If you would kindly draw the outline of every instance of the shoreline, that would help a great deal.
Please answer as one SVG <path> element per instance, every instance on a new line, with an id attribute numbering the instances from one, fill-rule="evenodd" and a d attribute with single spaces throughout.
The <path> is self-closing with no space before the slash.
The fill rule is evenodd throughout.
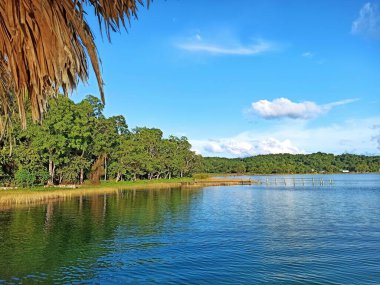
<path id="1" fill-rule="evenodd" d="M 318 173 L 314 172 L 308 173 L 273 173 L 267 174 L 247 173 L 210 173 L 209 175 L 212 177 L 217 177 L 215 178 L 224 177 L 239 177 L 260 176 L 279 176 L 290 175 L 288 176 L 295 175 L 347 175 L 368 174 L 380 174 L 380 170 L 376 172 L 347 172 L 349 173 L 341 172 L 332 172 Z"/>
<path id="2" fill-rule="evenodd" d="M 179 179 L 171 181 L 164 180 L 146 181 L 142 181 L 132 182 L 128 181 L 116 182 L 108 182 L 98 185 L 83 185 L 76 188 L 69 184 L 66 188 L 60 187 L 38 188 L 24 189 L 26 188 L 5 190 L 0 190 L 0 211 L 19 206 L 26 206 L 60 200 L 64 200 L 79 197 L 106 194 L 111 194 L 126 190 L 149 190 L 174 188 L 189 189 L 198 189 L 203 187 L 220 186 L 247 185 L 257 184 L 257 181 L 249 179 L 222 179 L 218 178 L 202 179 Z"/>

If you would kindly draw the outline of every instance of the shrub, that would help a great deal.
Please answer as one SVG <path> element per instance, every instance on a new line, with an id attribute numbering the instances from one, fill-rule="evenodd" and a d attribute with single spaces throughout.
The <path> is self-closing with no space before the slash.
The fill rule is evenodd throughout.
<path id="1" fill-rule="evenodd" d="M 47 170 L 41 170 L 34 173 L 35 177 L 34 185 L 38 185 L 41 186 L 45 185 L 47 181 L 48 181 L 50 176 Z"/>
<path id="2" fill-rule="evenodd" d="M 33 185 L 36 179 L 36 178 L 35 174 L 25 169 L 19 169 L 15 174 L 15 179 L 16 185 L 23 187 L 29 187 Z"/>
<path id="3" fill-rule="evenodd" d="M 205 179 L 210 178 L 210 175 L 205 173 L 195 173 L 197 174 L 193 174 L 192 177 L 196 179 Z"/>
<path id="4" fill-rule="evenodd" d="M 36 171 L 36 172 L 26 169 L 19 169 L 15 174 L 15 181 L 16 185 L 23 187 L 28 187 L 36 185 L 44 185 L 49 178 L 49 175 L 47 171 Z"/>

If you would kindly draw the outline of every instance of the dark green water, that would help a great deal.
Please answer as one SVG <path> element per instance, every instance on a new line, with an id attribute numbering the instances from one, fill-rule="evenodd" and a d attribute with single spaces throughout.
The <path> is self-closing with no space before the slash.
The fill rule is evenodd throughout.
<path id="1" fill-rule="evenodd" d="M 262 284 L 380 284 L 380 175 L 339 175 L 322 177 L 335 180 L 333 185 L 278 185 L 211 187 L 198 190 L 182 190 L 124 191 L 117 195 L 104 195 L 58 202 L 26 208 L 0 211 L 0 284 Z"/>

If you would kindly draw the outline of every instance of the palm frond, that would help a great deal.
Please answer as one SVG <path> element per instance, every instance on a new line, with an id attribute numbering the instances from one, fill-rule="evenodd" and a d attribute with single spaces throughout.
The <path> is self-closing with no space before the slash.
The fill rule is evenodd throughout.
<path id="1" fill-rule="evenodd" d="M 25 103 L 30 104 L 33 120 L 40 120 L 46 108 L 47 99 L 57 93 L 61 87 L 66 94 L 77 87 L 79 81 L 87 81 L 89 72 L 88 58 L 95 73 L 97 80 L 101 97 L 104 102 L 103 82 L 100 67 L 100 63 L 92 31 L 84 17 L 86 8 L 93 7 L 99 22 L 99 29 L 105 30 L 108 40 L 111 32 L 126 26 L 127 22 L 133 17 L 137 17 L 138 4 L 143 5 L 143 0 L 5 0 L 1 0 L 0 5 L 0 129 L 4 130 L 8 120 L 7 118 L 16 107 L 25 126 Z"/>

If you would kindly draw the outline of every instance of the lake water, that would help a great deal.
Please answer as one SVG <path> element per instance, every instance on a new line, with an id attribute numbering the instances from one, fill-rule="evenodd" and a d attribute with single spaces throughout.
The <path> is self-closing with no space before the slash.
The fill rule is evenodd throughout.
<path id="1" fill-rule="evenodd" d="M 104 195 L 74 199 L 25 208 L 0 211 L 0 284 L 203 284 L 380 284 L 380 174 L 363 175 L 283 176 L 256 177 L 265 182 L 261 185 L 243 186 L 210 187 L 197 190 L 172 190 L 122 191 L 117 195 Z M 324 186 L 320 185 L 320 178 L 324 179 Z M 333 184 L 328 183 L 329 179 L 333 179 Z M 310 182 L 315 178 L 314 186 Z"/>

